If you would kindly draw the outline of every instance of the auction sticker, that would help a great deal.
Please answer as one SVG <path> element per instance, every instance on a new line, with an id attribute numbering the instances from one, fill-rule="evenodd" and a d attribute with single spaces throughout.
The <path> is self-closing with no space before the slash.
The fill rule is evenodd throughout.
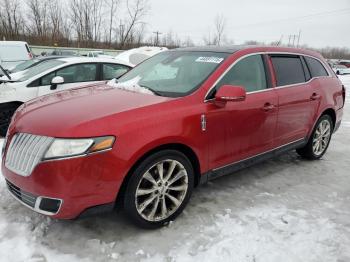
<path id="1" fill-rule="evenodd" d="M 225 59 L 218 57 L 198 57 L 200 58 L 196 59 L 196 62 L 210 63 L 214 63 L 218 64 L 222 62 Z"/>

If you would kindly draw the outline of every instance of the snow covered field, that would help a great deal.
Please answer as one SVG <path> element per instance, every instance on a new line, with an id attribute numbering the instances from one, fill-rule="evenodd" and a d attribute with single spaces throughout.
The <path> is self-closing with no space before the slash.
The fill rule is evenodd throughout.
<path id="1" fill-rule="evenodd" d="M 293 152 L 287 154 L 232 175 L 221 178 L 197 189 L 183 215 L 168 227 L 155 231 L 147 231 L 136 228 L 127 222 L 123 215 L 119 213 L 73 221 L 57 221 L 32 212 L 14 200 L 6 190 L 4 179 L 0 177 L 0 262 L 29 261 L 33 262 L 56 261 L 95 261 L 221 261 L 256 262 L 323 261 L 346 262 L 350 260 L 350 110 L 347 106 L 341 129 L 334 135 L 327 154 L 319 161 L 313 162 L 302 160 Z M 340 77 L 350 90 L 350 75 Z"/>

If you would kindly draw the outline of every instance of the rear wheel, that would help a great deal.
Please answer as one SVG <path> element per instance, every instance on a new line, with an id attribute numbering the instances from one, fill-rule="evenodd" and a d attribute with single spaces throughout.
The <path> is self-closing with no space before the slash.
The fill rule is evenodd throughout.
<path id="1" fill-rule="evenodd" d="M 194 173 L 192 165 L 185 155 L 175 150 L 165 150 L 154 154 L 144 160 L 133 172 L 127 187 L 124 199 L 124 208 L 128 216 L 139 226 L 145 228 L 155 228 L 160 227 L 173 220 L 182 212 L 189 200 L 194 186 Z"/>
<path id="2" fill-rule="evenodd" d="M 323 115 L 318 121 L 312 133 L 306 146 L 297 150 L 298 154 L 305 158 L 313 160 L 320 159 L 324 155 L 328 148 L 331 138 L 333 131 L 333 123 L 332 118 L 328 115 Z"/>
<path id="3" fill-rule="evenodd" d="M 19 106 L 18 104 L 3 104 L 5 105 L 0 105 L 0 137 L 5 137 L 6 135 L 7 130 L 11 121 L 11 119 L 13 115 Z"/>

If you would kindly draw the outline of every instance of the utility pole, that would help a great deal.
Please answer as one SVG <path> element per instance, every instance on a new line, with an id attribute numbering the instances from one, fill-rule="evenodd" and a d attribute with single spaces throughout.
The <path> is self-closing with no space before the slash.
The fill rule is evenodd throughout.
<path id="1" fill-rule="evenodd" d="M 299 30 L 298 39 L 297 44 L 297 48 L 299 48 L 300 40 L 301 34 L 301 30 Z"/>
<path id="2" fill-rule="evenodd" d="M 156 34 L 155 46 L 158 46 L 159 42 L 159 35 L 163 34 L 162 33 L 158 31 L 156 31 L 152 33 Z"/>

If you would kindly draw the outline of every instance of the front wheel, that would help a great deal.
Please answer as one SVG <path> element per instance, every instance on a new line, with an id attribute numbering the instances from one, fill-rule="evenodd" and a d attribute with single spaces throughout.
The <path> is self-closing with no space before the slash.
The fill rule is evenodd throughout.
<path id="1" fill-rule="evenodd" d="M 124 208 L 128 216 L 139 226 L 145 228 L 158 228 L 175 219 L 183 210 L 187 204 L 191 196 L 194 184 L 194 172 L 191 163 L 185 155 L 180 152 L 173 150 L 165 150 L 154 154 L 142 161 L 131 175 L 126 191 L 124 199 Z"/>
<path id="2" fill-rule="evenodd" d="M 325 154 L 330 142 L 333 131 L 333 123 L 332 118 L 328 115 L 323 115 L 318 121 L 310 137 L 308 142 L 305 147 L 296 150 L 298 154 L 305 158 L 312 160 L 316 160 L 321 158 Z"/>

